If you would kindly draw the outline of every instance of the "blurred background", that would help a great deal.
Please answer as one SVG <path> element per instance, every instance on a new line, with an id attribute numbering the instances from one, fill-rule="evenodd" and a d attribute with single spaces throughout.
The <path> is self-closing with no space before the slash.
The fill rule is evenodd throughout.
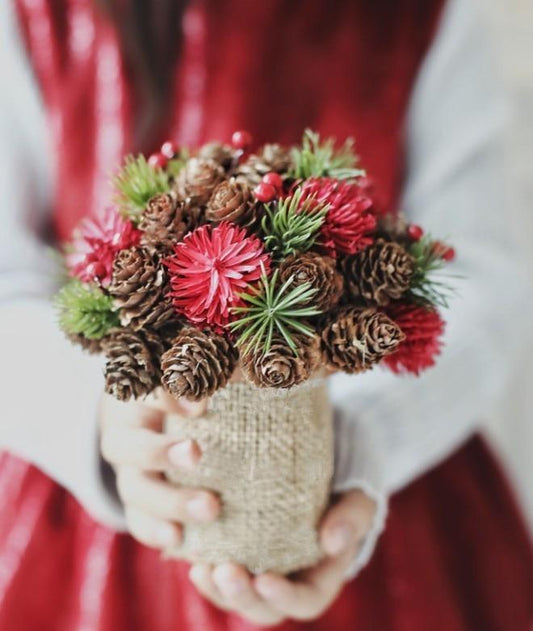
<path id="1" fill-rule="evenodd" d="M 513 213 L 520 209 L 521 224 L 527 216 L 529 225 L 523 227 L 518 233 L 531 244 L 533 232 L 533 2 L 529 0 L 487 0 L 479 3 L 485 11 L 498 52 L 513 110 L 513 121 L 507 144 L 507 212 L 511 218 Z M 514 382 L 502 406 L 488 422 L 488 426 L 503 454 L 506 466 L 514 481 L 525 507 L 532 531 L 533 528 L 533 334 L 524 340 L 524 351 L 521 359 L 516 366 Z M 533 279 L 533 248 L 530 244 L 530 269 Z"/>

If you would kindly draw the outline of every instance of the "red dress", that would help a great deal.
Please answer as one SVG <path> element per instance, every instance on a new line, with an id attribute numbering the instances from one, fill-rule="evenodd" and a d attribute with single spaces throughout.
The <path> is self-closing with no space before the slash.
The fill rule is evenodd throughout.
<path id="1" fill-rule="evenodd" d="M 394 207 L 401 187 L 403 161 L 402 126 L 410 90 L 421 61 L 432 40 L 441 8 L 441 0 L 343 1 L 307 0 L 302 4 L 284 0 L 253 2 L 246 0 L 205 0 L 192 3 L 185 16 L 183 48 L 173 76 L 173 102 L 165 136 L 193 145 L 212 138 L 228 139 L 233 129 L 246 128 L 260 141 L 295 142 L 306 125 L 340 138 L 356 133 L 361 157 L 383 194 L 383 204 Z M 321 620 L 305 624 L 288 622 L 281 628 L 350 631 L 530 631 L 533 623 L 533 552 L 508 485 L 484 443 L 477 437 L 439 466 L 392 498 L 387 528 L 368 567 L 346 588 Z M 166 631 L 172 629 L 248 631 L 253 626 L 208 604 L 188 581 L 185 563 L 162 560 L 159 554 L 94 522 L 68 493 L 34 467 L 8 454 L 0 457 L 0 631 Z M 108 196 L 107 176 L 120 157 L 132 147 L 132 131 L 137 105 L 136 76 L 122 55 L 114 29 L 95 9 L 92 0 L 16 0 L 20 24 L 50 118 L 58 157 L 55 217 L 57 235 L 66 237 L 81 215 L 102 206 Z"/>

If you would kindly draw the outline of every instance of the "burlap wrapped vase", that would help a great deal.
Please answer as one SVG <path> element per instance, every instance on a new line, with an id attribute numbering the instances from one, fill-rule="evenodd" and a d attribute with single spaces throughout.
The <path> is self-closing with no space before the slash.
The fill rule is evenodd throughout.
<path id="1" fill-rule="evenodd" d="M 182 545 L 167 551 L 170 556 L 216 564 L 231 560 L 242 564 L 255 573 L 271 570 L 282 573 L 288 573 L 315 564 L 321 556 L 318 541 L 317 526 L 328 501 L 333 470 L 333 438 L 332 413 L 325 379 L 313 379 L 289 390 L 261 389 L 246 383 L 231 383 L 211 398 L 207 414 L 199 419 L 168 418 L 167 431 L 177 438 L 192 438 L 198 442 L 203 452 L 202 461 L 194 471 L 167 471 L 168 478 L 177 484 L 215 490 L 221 497 L 223 509 L 220 518 L 211 523 L 185 525 Z"/>

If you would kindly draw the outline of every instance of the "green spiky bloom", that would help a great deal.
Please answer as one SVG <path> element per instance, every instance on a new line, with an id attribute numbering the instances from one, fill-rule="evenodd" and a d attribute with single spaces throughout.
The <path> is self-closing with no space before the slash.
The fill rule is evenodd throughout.
<path id="1" fill-rule="evenodd" d="M 449 307 L 448 302 L 449 296 L 453 293 L 453 289 L 448 283 L 443 281 L 444 276 L 437 273 L 445 266 L 445 263 L 436 251 L 432 238 L 428 235 L 417 241 L 412 243 L 408 250 L 415 261 L 415 272 L 412 277 L 411 281 L 410 296 L 414 302 L 424 305 L 431 305 L 445 307 Z"/>
<path id="2" fill-rule="evenodd" d="M 267 353 L 270 349 L 274 334 L 281 334 L 291 348 L 296 352 L 297 348 L 292 336 L 293 332 L 301 333 L 313 337 L 314 330 L 301 320 L 318 315 L 322 312 L 315 307 L 304 306 L 317 291 L 308 282 L 291 289 L 293 277 L 289 278 L 283 285 L 278 286 L 279 271 L 277 269 L 270 279 L 263 274 L 259 287 L 250 287 L 250 293 L 240 295 L 247 306 L 233 308 L 231 312 L 240 314 L 241 318 L 229 324 L 232 331 L 240 331 L 240 336 L 237 341 L 237 345 L 245 355 L 249 351 Z"/>
<path id="3" fill-rule="evenodd" d="M 150 166 L 143 155 L 134 156 L 130 155 L 125 158 L 123 167 L 113 180 L 117 193 L 115 199 L 123 215 L 134 221 L 138 219 L 150 198 L 159 193 L 169 191 L 169 177 L 166 171 Z"/>
<path id="4" fill-rule="evenodd" d="M 299 179 L 306 179 L 312 177 L 330 177 L 338 179 L 351 179 L 364 175 L 365 171 L 356 167 L 358 159 L 353 150 L 353 139 L 348 139 L 340 149 L 335 149 L 335 138 L 329 138 L 321 142 L 319 134 L 307 128 L 303 135 L 301 147 L 296 147 L 291 150 L 293 166 L 290 172 L 290 176 Z"/>
<path id="5" fill-rule="evenodd" d="M 113 306 L 111 297 L 105 294 L 100 288 L 95 285 L 84 284 L 77 279 L 72 279 L 60 290 L 55 299 L 55 306 L 58 313 L 60 326 L 67 334 L 80 334 L 91 340 L 100 339 L 106 335 L 111 328 L 119 325 L 118 314 L 112 310 Z"/>
<path id="6" fill-rule="evenodd" d="M 266 214 L 263 218 L 261 226 L 264 234 L 265 247 L 272 255 L 274 259 L 280 260 L 293 253 L 307 251 L 314 245 L 329 208 L 327 204 L 316 203 L 313 197 L 308 198 L 301 203 L 302 192 L 299 188 L 291 196 L 281 200 L 273 207 L 265 206 Z"/>

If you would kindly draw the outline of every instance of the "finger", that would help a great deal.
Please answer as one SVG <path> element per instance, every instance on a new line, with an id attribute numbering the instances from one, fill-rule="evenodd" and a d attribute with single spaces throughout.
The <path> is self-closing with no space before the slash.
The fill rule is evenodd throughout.
<path id="1" fill-rule="evenodd" d="M 117 486 L 119 494 L 125 504 L 129 504 L 160 519 L 182 522 L 206 522 L 211 521 L 217 517 L 220 511 L 220 501 L 214 494 L 204 490 L 177 487 L 154 475 L 139 470 L 133 467 L 118 467 L 117 472 Z"/>
<path id="2" fill-rule="evenodd" d="M 189 572 L 189 577 L 191 581 L 202 595 L 218 607 L 225 610 L 229 608 L 224 598 L 215 584 L 212 577 L 212 571 L 209 565 L 202 564 L 197 564 L 192 566 Z"/>
<path id="3" fill-rule="evenodd" d="M 320 540 L 323 550 L 329 555 L 341 555 L 357 547 L 368 532 L 372 525 L 376 509 L 375 502 L 360 490 L 355 490 L 343 495 L 339 501 L 330 508 L 323 520 L 320 530 Z"/>
<path id="4" fill-rule="evenodd" d="M 243 567 L 233 563 L 226 563 L 215 567 L 212 573 L 212 579 L 215 585 L 229 607 L 254 624 L 269 625 L 279 624 L 282 620 L 283 616 L 266 603 L 259 595 L 255 589 L 250 575 Z"/>
<path id="5" fill-rule="evenodd" d="M 171 467 L 191 469 L 199 462 L 201 455 L 200 449 L 196 442 L 189 440 L 176 442 L 175 438 L 169 435 L 159 433 L 143 428 L 132 428 L 118 425 L 108 427 L 102 432 L 101 443 L 101 451 L 104 458 L 114 466 L 121 465 L 135 466 L 146 471 L 163 471 Z"/>
<path id="6" fill-rule="evenodd" d="M 180 545 L 182 537 L 182 531 L 180 526 L 167 521 L 158 519 L 135 508 L 136 507 L 126 506 L 125 511 L 126 520 L 129 531 L 135 539 L 148 546 L 160 549 Z"/>
<path id="7" fill-rule="evenodd" d="M 199 401 L 191 401 L 185 398 L 176 398 L 161 388 L 158 388 L 145 399 L 145 403 L 154 408 L 168 414 L 175 414 L 190 418 L 196 418 L 204 415 L 207 409 L 207 400 L 203 399 Z"/>
<path id="8" fill-rule="evenodd" d="M 138 401 L 123 402 L 116 399 L 110 395 L 104 394 L 102 398 L 100 412 L 100 423 L 104 432 L 107 426 L 142 427 L 158 432 L 162 432 L 165 416 L 164 411 Z"/>

